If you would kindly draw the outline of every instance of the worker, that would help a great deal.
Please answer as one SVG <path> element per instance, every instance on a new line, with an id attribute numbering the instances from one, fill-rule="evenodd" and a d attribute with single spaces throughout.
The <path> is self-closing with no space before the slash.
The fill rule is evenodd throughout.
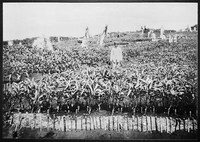
<path id="1" fill-rule="evenodd" d="M 121 47 L 117 46 L 117 44 L 118 43 L 114 42 L 114 46 L 111 50 L 110 60 L 112 64 L 114 70 L 117 66 L 118 68 L 121 64 L 122 60 L 123 57 L 122 56 L 122 51 Z"/>

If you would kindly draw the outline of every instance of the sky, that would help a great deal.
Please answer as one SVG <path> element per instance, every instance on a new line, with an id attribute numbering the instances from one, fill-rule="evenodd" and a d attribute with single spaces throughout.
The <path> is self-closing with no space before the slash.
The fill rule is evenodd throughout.
<path id="1" fill-rule="evenodd" d="M 133 31 L 140 30 L 141 26 L 145 26 L 148 28 L 154 28 L 158 29 L 162 26 L 166 29 L 178 30 L 187 28 L 187 26 L 192 26 L 198 23 L 198 3 L 37 3 L 3 3 L 3 40 L 23 39 L 45 35 L 48 36 L 65 36 L 80 37 L 84 35 L 85 29 L 87 25 L 89 28 L 89 34 L 94 35 L 102 33 L 105 25 L 108 25 L 108 32 L 118 32 Z"/>

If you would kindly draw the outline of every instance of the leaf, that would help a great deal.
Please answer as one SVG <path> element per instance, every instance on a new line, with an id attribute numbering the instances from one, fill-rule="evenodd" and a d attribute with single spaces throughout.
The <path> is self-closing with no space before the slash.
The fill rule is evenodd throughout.
<path id="1" fill-rule="evenodd" d="M 168 80 L 166 83 L 166 85 L 170 85 L 170 87 L 173 83 L 173 80 Z"/>
<path id="2" fill-rule="evenodd" d="M 172 89 L 170 91 L 171 94 L 176 96 L 178 93 L 179 92 L 177 92 Z"/>
<path id="3" fill-rule="evenodd" d="M 131 93 L 132 91 L 130 88 L 127 94 L 128 97 Z"/>

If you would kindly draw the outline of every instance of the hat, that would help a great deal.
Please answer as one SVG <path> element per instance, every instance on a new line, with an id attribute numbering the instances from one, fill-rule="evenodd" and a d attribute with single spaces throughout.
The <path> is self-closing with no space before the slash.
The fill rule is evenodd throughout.
<path id="1" fill-rule="evenodd" d="M 118 45 L 119 43 L 119 41 L 114 41 L 114 45 Z"/>

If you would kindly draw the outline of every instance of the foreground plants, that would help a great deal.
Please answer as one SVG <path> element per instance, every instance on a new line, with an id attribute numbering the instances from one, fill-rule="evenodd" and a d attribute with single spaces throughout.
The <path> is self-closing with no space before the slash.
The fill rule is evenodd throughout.
<path id="1" fill-rule="evenodd" d="M 4 75 L 3 102 L 3 112 L 19 111 L 36 112 L 73 112 L 86 111 L 90 113 L 93 111 L 108 110 L 113 114 L 118 111 L 121 112 L 140 113 L 144 114 L 151 113 L 164 113 L 184 116 L 189 114 L 196 115 L 197 91 L 197 57 L 196 53 L 197 43 L 196 39 L 192 39 L 182 42 L 170 44 L 166 42 L 148 42 L 140 45 L 136 44 L 127 45 L 123 47 L 124 60 L 122 68 L 112 70 L 110 67 L 109 55 L 110 49 L 106 47 L 105 49 L 93 46 L 86 50 L 77 46 L 73 48 L 63 49 L 57 49 L 55 52 L 41 51 L 23 46 L 4 47 L 3 54 L 3 71 Z M 38 79 L 33 78 L 33 74 L 41 74 Z"/>

